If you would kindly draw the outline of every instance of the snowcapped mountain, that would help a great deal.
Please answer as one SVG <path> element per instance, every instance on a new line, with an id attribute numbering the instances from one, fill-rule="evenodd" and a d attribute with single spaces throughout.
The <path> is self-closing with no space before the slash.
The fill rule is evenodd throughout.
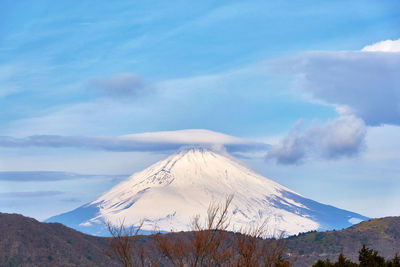
<path id="1" fill-rule="evenodd" d="M 189 230 L 191 220 L 196 214 L 205 218 L 209 204 L 223 202 L 229 194 L 235 195 L 230 207 L 231 223 L 231 230 L 243 228 L 253 223 L 260 224 L 267 220 L 268 229 L 272 231 L 285 231 L 288 235 L 313 230 L 339 229 L 350 226 L 354 223 L 368 218 L 358 214 L 319 203 L 306 198 L 287 188 L 252 171 L 225 153 L 220 153 L 210 149 L 198 147 L 183 149 L 140 172 L 134 174 L 102 195 L 96 200 L 69 212 L 49 218 L 46 222 L 59 222 L 83 232 L 98 235 L 108 235 L 103 223 L 107 221 L 116 224 L 124 220 L 125 225 L 136 225 L 144 219 L 143 229 L 150 231 L 157 229 L 163 231 L 173 231 Z"/>

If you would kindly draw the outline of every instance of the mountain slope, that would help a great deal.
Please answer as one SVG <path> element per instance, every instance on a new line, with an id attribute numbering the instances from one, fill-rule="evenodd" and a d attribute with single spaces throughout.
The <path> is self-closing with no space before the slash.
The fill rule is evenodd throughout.
<path id="1" fill-rule="evenodd" d="M 331 261 L 336 260 L 340 253 L 342 253 L 356 263 L 358 260 L 358 251 L 364 243 L 367 247 L 378 251 L 378 253 L 386 258 L 393 258 L 395 254 L 400 252 L 400 217 L 384 217 L 386 218 L 373 219 L 365 221 L 340 231 L 314 232 L 307 233 L 296 236 L 292 236 L 286 239 L 287 252 L 291 254 L 292 258 L 296 258 L 295 266 L 310 266 L 319 259 L 324 259 L 329 258 Z"/>
<path id="2" fill-rule="evenodd" d="M 0 266 L 120 266 L 117 262 L 107 257 L 104 253 L 108 248 L 109 241 L 107 239 L 86 235 L 64 226 L 58 223 L 40 223 L 34 219 L 25 217 L 21 215 L 0 213 Z"/>
<path id="3" fill-rule="evenodd" d="M 15 214 L 0 213 L 0 266 L 111 266 L 120 266 L 118 260 L 107 257 L 103 252 L 109 249 L 109 238 L 88 236 L 57 223 L 40 223 L 34 219 Z M 285 239 L 286 247 L 286 254 L 290 254 L 292 259 L 296 259 L 293 266 L 310 266 L 319 259 L 331 258 L 336 260 L 339 253 L 343 252 L 346 257 L 350 257 L 353 261 L 357 261 L 358 251 L 364 243 L 370 248 L 379 251 L 379 254 L 387 258 L 392 258 L 396 252 L 400 252 L 400 217 L 387 217 L 362 222 L 346 229 L 338 231 L 316 232 L 305 233 Z M 151 247 L 152 236 L 144 236 L 142 244 Z M 188 233 L 176 233 L 171 235 L 183 236 Z"/>
<path id="4" fill-rule="evenodd" d="M 162 231 L 174 231 L 188 230 L 191 218 L 195 215 L 206 215 L 209 204 L 222 201 L 229 195 L 233 193 L 234 197 L 230 208 L 231 218 L 231 230 L 245 227 L 252 223 L 260 224 L 267 220 L 270 231 L 284 231 L 289 234 L 314 230 L 341 229 L 352 225 L 351 221 L 359 221 L 368 219 L 361 215 L 319 203 L 304 197 L 291 190 L 248 169 L 229 156 L 204 148 L 192 148 L 182 150 L 154 164 L 141 172 L 136 173 L 107 192 L 96 200 L 70 212 L 49 218 L 47 222 L 60 222 L 83 232 L 99 235 L 106 235 L 104 222 L 109 221 L 116 225 L 122 221 L 127 225 L 135 225 L 145 218 L 143 229 L 150 231 L 156 228 Z"/>

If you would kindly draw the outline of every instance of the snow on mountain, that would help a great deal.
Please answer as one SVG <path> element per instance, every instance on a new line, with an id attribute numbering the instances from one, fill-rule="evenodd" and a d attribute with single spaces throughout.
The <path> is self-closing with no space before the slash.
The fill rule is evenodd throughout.
<path id="1" fill-rule="evenodd" d="M 145 218 L 143 229 L 149 231 L 156 229 L 163 231 L 173 231 L 189 230 L 191 220 L 195 215 L 206 216 L 209 204 L 223 202 L 229 194 L 235 195 L 230 207 L 231 223 L 231 230 L 245 228 L 252 224 L 260 225 L 266 220 L 269 231 L 284 231 L 288 234 L 294 234 L 314 230 L 341 229 L 352 225 L 351 221 L 364 220 L 368 218 L 358 214 L 322 204 L 306 198 L 289 189 L 250 170 L 225 153 L 220 153 L 206 148 L 194 147 L 183 149 L 140 172 L 134 174 L 102 195 L 96 200 L 70 212 L 49 218 L 46 222 L 59 222 L 86 233 L 98 235 L 108 235 L 103 222 L 108 221 L 114 224 L 118 224 L 123 220 L 126 225 L 136 225 Z"/>

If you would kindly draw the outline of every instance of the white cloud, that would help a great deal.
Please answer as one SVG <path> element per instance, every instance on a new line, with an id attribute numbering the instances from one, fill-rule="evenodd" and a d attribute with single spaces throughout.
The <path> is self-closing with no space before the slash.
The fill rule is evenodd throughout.
<path id="1" fill-rule="evenodd" d="M 308 157 L 320 157 L 330 159 L 357 155 L 364 146 L 367 129 L 366 124 L 370 126 L 378 126 L 387 124 L 400 125 L 400 52 L 400 39 L 395 41 L 387 40 L 365 47 L 360 51 L 318 51 L 303 53 L 294 57 L 281 58 L 268 62 L 268 67 L 271 72 L 283 74 L 291 74 L 294 78 L 293 88 L 304 94 L 313 101 L 325 103 L 334 107 L 339 115 L 336 119 L 329 121 L 323 126 L 314 126 L 304 131 L 295 126 L 285 138 L 267 153 L 267 159 L 275 159 L 278 163 L 287 164 L 296 164 L 301 163 Z"/>
<path id="2" fill-rule="evenodd" d="M 400 39 L 396 40 L 387 40 L 378 42 L 374 44 L 365 46 L 361 51 L 372 52 L 400 52 Z"/>
<path id="3" fill-rule="evenodd" d="M 20 66 L 12 65 L 0 65 L 0 97 L 2 97 L 10 95 L 16 93 L 20 90 L 20 86 L 17 81 L 21 72 L 23 72 L 21 67 Z"/>
<path id="4" fill-rule="evenodd" d="M 298 164 L 303 163 L 305 159 L 310 157 L 330 159 L 336 159 L 347 156 L 348 157 L 355 156 L 363 149 L 366 132 L 364 122 L 360 119 L 350 115 L 345 115 L 332 120 L 321 126 L 315 124 L 308 129 L 302 131 L 302 122 L 300 121 L 294 125 L 292 129 L 287 136 L 282 139 L 278 145 L 274 146 L 268 151 L 266 156 L 267 160 L 275 160 L 280 164 Z"/>
<path id="5" fill-rule="evenodd" d="M 183 146 L 192 145 L 202 145 L 219 148 L 223 146 L 229 151 L 233 152 L 266 150 L 269 146 L 265 143 L 255 142 L 208 130 L 196 129 L 161 132 L 157 132 L 127 135 L 115 137 L 83 136 L 38 135 L 35 135 L 24 138 L 17 138 L 6 136 L 0 136 L 0 147 L 52 147 L 56 148 L 61 147 L 69 147 L 95 149 L 99 149 L 111 151 L 159 151 L 157 152 L 176 150 Z"/>
<path id="6" fill-rule="evenodd" d="M 270 63 L 272 71 L 294 75 L 295 80 L 293 87 L 303 93 L 310 95 L 312 99 L 323 102 L 338 107 L 340 112 L 351 113 L 363 119 L 369 125 L 378 126 L 376 125 L 387 124 L 400 125 L 400 53 L 389 53 L 350 51 L 343 51 L 339 52 L 310 52 L 294 57 L 278 59 Z"/>
<path id="7" fill-rule="evenodd" d="M 160 142 L 165 143 L 188 144 L 244 144 L 250 142 L 240 138 L 221 133 L 203 129 L 188 129 L 186 130 L 167 131 L 155 132 L 149 132 L 145 133 L 133 134 L 121 136 L 121 139 L 129 140 L 133 140 L 143 142 Z"/>

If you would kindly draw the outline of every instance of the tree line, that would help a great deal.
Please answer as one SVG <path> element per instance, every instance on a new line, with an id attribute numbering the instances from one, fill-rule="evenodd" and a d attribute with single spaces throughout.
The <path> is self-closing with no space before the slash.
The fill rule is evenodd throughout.
<path id="1" fill-rule="evenodd" d="M 369 249 L 364 245 L 359 251 L 359 255 L 358 257 L 359 263 L 355 263 L 351 261 L 351 260 L 347 258 L 341 253 L 338 257 L 337 262 L 332 262 L 328 259 L 323 260 L 319 259 L 312 267 L 400 267 L 400 259 L 397 253 L 393 259 L 385 260 L 385 258 L 379 255 L 377 250 Z"/>

